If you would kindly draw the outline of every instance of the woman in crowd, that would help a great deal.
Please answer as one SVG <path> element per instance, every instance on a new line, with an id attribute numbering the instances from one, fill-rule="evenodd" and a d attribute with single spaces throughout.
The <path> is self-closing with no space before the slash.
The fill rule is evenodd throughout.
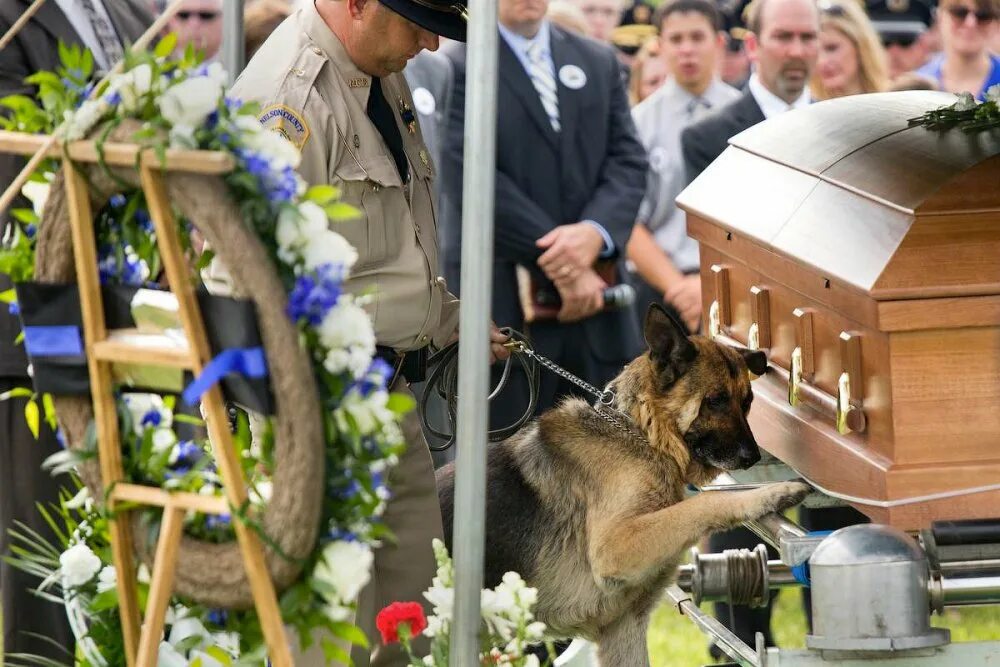
<path id="1" fill-rule="evenodd" d="M 888 69 L 886 53 L 875 30 L 860 4 L 852 0 L 843 0 L 843 4 L 820 3 L 821 15 L 819 42 L 819 55 L 811 86 L 813 98 L 820 100 L 849 95 L 885 91 L 888 86 Z"/>
<path id="2" fill-rule="evenodd" d="M 998 19 L 1000 12 L 1000 0 L 941 0 L 936 14 L 943 48 L 942 53 L 932 59 L 917 72 L 936 81 L 941 89 L 953 93 L 969 92 L 982 100 L 986 91 L 992 86 L 1000 83 L 1000 56 L 990 52 L 990 46 L 997 41 Z"/>
<path id="3" fill-rule="evenodd" d="M 633 106 L 644 100 L 661 86 L 668 76 L 668 68 L 660 50 L 660 40 L 654 37 L 644 42 L 637 53 L 631 67 L 629 82 L 629 102 Z"/>

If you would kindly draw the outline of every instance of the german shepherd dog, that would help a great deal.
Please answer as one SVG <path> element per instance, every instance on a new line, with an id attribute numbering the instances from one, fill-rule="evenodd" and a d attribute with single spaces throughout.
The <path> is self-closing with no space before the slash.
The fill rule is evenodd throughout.
<path id="1" fill-rule="evenodd" d="M 746 469 L 761 459 L 746 418 L 753 399 L 747 370 L 762 374 L 766 368 L 765 354 L 727 347 L 702 336 L 688 337 L 663 308 L 654 304 L 647 313 L 643 332 L 649 350 L 626 366 L 609 385 L 615 396 L 612 407 L 631 417 L 644 439 L 612 424 L 584 400 L 570 397 L 507 440 L 490 448 L 488 462 L 485 585 L 495 587 L 507 571 L 514 570 L 539 591 L 535 617 L 546 623 L 552 637 L 583 637 L 596 642 L 602 667 L 639 667 L 648 665 L 646 634 L 650 611 L 674 576 L 687 550 L 703 536 L 799 503 L 811 489 L 800 482 L 776 483 L 748 491 L 700 493 L 685 500 L 685 485 L 706 483 L 725 470 Z M 437 478 L 447 544 L 451 548 L 454 507 L 454 467 L 449 465 L 439 470 Z"/>

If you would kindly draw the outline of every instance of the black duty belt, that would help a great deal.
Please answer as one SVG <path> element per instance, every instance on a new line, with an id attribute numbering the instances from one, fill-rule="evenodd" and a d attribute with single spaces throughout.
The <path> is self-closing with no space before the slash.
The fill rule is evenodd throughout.
<path id="1" fill-rule="evenodd" d="M 410 383 L 423 382 L 427 375 L 428 347 L 403 352 L 399 352 L 392 348 L 384 346 L 376 346 L 376 355 L 390 365 L 393 369 L 393 381 L 399 376 L 403 377 Z"/>

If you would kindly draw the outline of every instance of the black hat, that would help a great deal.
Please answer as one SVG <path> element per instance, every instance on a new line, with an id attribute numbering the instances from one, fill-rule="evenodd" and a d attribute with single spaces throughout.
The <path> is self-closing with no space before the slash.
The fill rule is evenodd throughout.
<path id="1" fill-rule="evenodd" d="M 466 0 L 378 0 L 385 6 L 423 28 L 443 37 L 462 42 L 466 41 L 468 15 L 467 10 Z"/>
<path id="2" fill-rule="evenodd" d="M 867 0 L 867 11 L 873 25 L 884 42 L 902 39 L 907 39 L 911 41 L 926 31 L 932 23 L 932 8 L 929 0 Z"/>
<path id="3" fill-rule="evenodd" d="M 750 0 L 724 0 L 718 5 L 723 24 L 722 28 L 727 40 L 727 47 L 730 51 L 737 52 L 742 48 L 743 40 L 747 32 L 746 15 Z"/>

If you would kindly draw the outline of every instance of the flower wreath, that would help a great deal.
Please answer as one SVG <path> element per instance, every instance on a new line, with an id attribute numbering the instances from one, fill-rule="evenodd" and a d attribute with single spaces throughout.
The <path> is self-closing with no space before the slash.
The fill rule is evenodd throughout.
<path id="1" fill-rule="evenodd" d="M 1000 128 L 1000 84 L 995 84 L 986 91 L 984 102 L 978 102 L 972 94 L 967 92 L 958 95 L 954 104 L 929 111 L 909 121 L 910 126 L 923 125 L 929 129 L 942 131 L 957 127 L 968 133 Z"/>
<path id="2" fill-rule="evenodd" d="M 391 369 L 375 356 L 375 339 L 364 296 L 349 294 L 341 287 L 357 258 L 354 248 L 328 224 L 356 215 L 329 185 L 307 188 L 295 171 L 300 155 L 290 143 L 259 125 L 256 106 L 225 96 L 226 74 L 218 64 L 204 65 L 192 50 L 171 60 L 177 39 L 169 35 L 150 53 L 129 54 L 124 70 L 95 91 L 92 86 L 93 60 L 90 52 L 61 45 L 59 71 L 35 73 L 26 82 L 38 87 L 40 104 L 22 95 L 0 100 L 13 113 L 1 121 L 7 130 L 52 134 L 61 120 L 66 142 L 96 135 L 99 153 L 105 141 L 123 134 L 163 156 L 167 147 L 219 151 L 233 155 L 237 168 L 221 177 L 245 224 L 259 239 L 287 298 L 285 312 L 310 360 L 319 400 L 325 468 L 318 543 L 301 564 L 301 575 L 280 594 L 282 616 L 307 646 L 316 628 L 329 631 L 322 647 L 328 659 L 350 662 L 336 638 L 363 645 L 367 639 L 350 621 L 354 598 L 369 579 L 373 549 L 388 533 L 379 520 L 390 494 L 385 477 L 404 445 L 398 419 L 414 406 L 411 398 L 387 392 Z M 12 534 L 20 544 L 18 565 L 46 578 L 42 588 L 60 587 L 81 645 L 80 664 L 97 665 L 123 663 L 116 588 L 107 584 L 113 575 L 106 517 L 85 488 L 53 513 L 62 545 L 48 545 L 25 529 Z M 131 481 L 207 495 L 221 495 L 220 480 L 206 439 L 179 439 L 176 425 L 201 420 L 176 411 L 176 397 L 125 392 L 118 398 L 124 467 Z M 187 597 L 174 599 L 159 664 L 258 664 L 267 652 L 254 611 L 215 608 Z M 100 276 L 105 284 L 152 286 L 159 273 L 159 258 L 142 191 L 103 164 L 105 180 L 121 187 L 96 214 Z M 242 412 L 237 418 L 234 439 L 250 486 L 251 508 L 234 508 L 235 517 L 193 515 L 186 520 L 185 534 L 210 542 L 232 541 L 231 522 L 238 519 L 258 530 L 272 551 L 281 551 L 255 519 L 273 494 L 270 478 L 276 466 L 273 430 L 268 419 L 258 423 Z M 24 189 L 34 208 L 13 211 L 18 224 L 0 253 L 0 270 L 21 283 L 34 277 L 37 241 L 46 238 L 46 227 L 58 190 L 45 202 L 58 170 L 57 162 L 45 161 Z M 57 472 L 93 465 L 97 445 L 91 432 L 48 463 Z M 55 427 L 58 402 L 25 389 L 7 395 L 30 395 L 25 417 L 36 434 L 41 417 Z M 214 257 L 210 250 L 199 256 L 191 248 L 191 224 L 179 216 L 183 240 L 196 268 L 205 268 Z M 148 591 L 148 579 L 140 568 L 140 597 Z M 13 292 L 0 294 L 17 311 Z M 152 524 L 155 514 L 138 510 Z"/>

